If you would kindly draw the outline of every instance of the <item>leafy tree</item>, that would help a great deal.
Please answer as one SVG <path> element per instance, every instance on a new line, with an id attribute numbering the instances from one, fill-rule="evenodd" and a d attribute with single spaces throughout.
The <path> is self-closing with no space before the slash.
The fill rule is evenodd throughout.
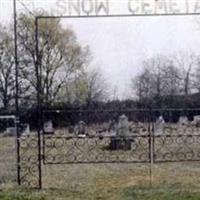
<path id="1" fill-rule="evenodd" d="M 97 68 L 88 71 L 85 76 L 86 92 L 86 100 L 88 104 L 93 103 L 91 102 L 102 101 L 106 101 L 108 98 L 108 90 L 106 81 L 104 78 L 103 74 L 98 67 L 98 70 Z"/>
<path id="2" fill-rule="evenodd" d="M 44 19 L 39 21 L 39 31 L 38 35 L 39 47 L 39 66 L 41 70 L 41 91 L 43 103 L 50 105 L 54 104 L 58 100 L 59 94 L 64 86 L 68 83 L 75 79 L 76 74 L 80 73 L 83 69 L 89 65 L 90 55 L 88 47 L 81 47 L 78 42 L 75 34 L 71 28 L 63 28 L 59 19 L 51 20 Z M 36 59 L 35 42 L 35 31 L 34 20 L 29 16 L 21 14 L 18 22 L 19 26 L 19 43 L 21 51 L 21 58 L 20 62 L 21 68 L 21 76 L 23 80 L 24 84 L 32 86 L 28 91 L 29 95 L 33 98 L 33 102 L 36 95 L 37 89 Z"/>
<path id="3" fill-rule="evenodd" d="M 87 69 L 82 72 L 83 73 L 77 74 L 77 75 L 75 79 L 70 83 L 68 83 L 64 89 L 61 99 L 66 99 L 64 98 L 70 99 L 70 102 L 77 105 L 85 104 L 89 105 L 95 102 L 106 101 L 108 98 L 108 91 L 107 84 L 103 76 L 103 74 L 99 68 L 93 68 L 89 70 Z"/>

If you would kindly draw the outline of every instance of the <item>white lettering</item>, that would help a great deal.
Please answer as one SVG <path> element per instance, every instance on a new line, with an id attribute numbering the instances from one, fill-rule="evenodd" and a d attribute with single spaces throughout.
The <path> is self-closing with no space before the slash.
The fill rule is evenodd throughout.
<path id="1" fill-rule="evenodd" d="M 90 15 L 93 11 L 94 7 L 93 2 L 92 0 L 82 0 L 82 10 L 85 14 Z"/>
<path id="2" fill-rule="evenodd" d="M 66 13 L 67 11 L 67 0 L 60 0 L 56 2 L 56 5 L 58 9 L 56 11 L 57 13 L 62 15 Z"/>
<path id="3" fill-rule="evenodd" d="M 189 13 L 189 7 L 190 9 L 189 4 L 188 0 L 185 0 L 186 13 Z"/>
<path id="4" fill-rule="evenodd" d="M 134 16 L 134 14 L 139 13 L 140 9 L 139 2 L 139 0 L 129 0 L 128 5 L 129 12 L 131 12 Z"/>
<path id="5" fill-rule="evenodd" d="M 152 14 L 152 10 L 150 9 L 152 4 L 151 5 L 149 1 L 144 2 L 146 1 L 144 0 L 143 0 L 141 5 L 142 7 L 142 14 Z"/>
<path id="6" fill-rule="evenodd" d="M 199 13 L 200 11 L 200 2 L 197 0 L 195 4 L 194 13 Z"/>
<path id="7" fill-rule="evenodd" d="M 57 0 L 56 5 L 57 6 L 52 9 L 52 13 L 59 13 L 56 15 L 67 15 L 71 16 L 76 15 L 74 16 L 89 15 L 112 15 L 112 12 L 116 14 L 123 14 L 121 8 L 122 6 L 124 10 L 124 5 L 120 4 L 123 2 L 128 9 L 127 11 L 124 11 L 124 15 L 136 15 L 141 14 L 145 15 L 158 14 L 190 14 L 195 13 L 200 14 L 200 0 L 172 0 L 117 0 L 114 4 L 113 11 L 111 11 L 111 5 L 110 3 L 115 0 Z M 117 1 L 120 1 L 119 5 Z"/>
<path id="8" fill-rule="evenodd" d="M 156 2 L 155 3 L 155 11 L 156 15 L 158 13 L 167 13 L 168 12 L 166 0 L 159 1 L 159 0 Z"/>
<path id="9" fill-rule="evenodd" d="M 170 0 L 169 3 L 169 5 L 170 13 L 174 13 L 172 14 L 179 13 L 180 12 L 178 8 L 177 0 Z"/>
<path id="10" fill-rule="evenodd" d="M 80 11 L 81 6 L 80 5 L 80 0 L 74 0 L 76 1 L 71 0 L 70 2 L 69 0 L 68 7 L 70 16 L 71 15 L 75 14 L 80 15 L 81 12 Z"/>
<path id="11" fill-rule="evenodd" d="M 102 12 L 101 11 L 106 14 L 108 15 L 109 13 L 109 4 L 108 0 L 99 0 L 101 1 L 97 0 L 95 8 L 96 15 L 98 15 Z"/>

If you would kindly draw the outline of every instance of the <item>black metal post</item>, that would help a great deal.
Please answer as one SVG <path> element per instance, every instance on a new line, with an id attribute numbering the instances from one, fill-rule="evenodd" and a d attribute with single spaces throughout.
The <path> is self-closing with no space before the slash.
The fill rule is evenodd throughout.
<path id="1" fill-rule="evenodd" d="M 43 188 L 42 187 L 42 166 L 41 158 L 42 160 L 41 151 L 41 129 L 42 131 L 41 124 L 41 77 L 40 60 L 39 51 L 38 34 L 38 24 L 39 18 L 36 17 L 35 20 L 35 42 L 36 60 L 36 66 L 37 90 L 37 113 L 38 125 L 37 129 L 38 133 L 38 160 L 39 184 L 39 189 Z"/>
<path id="2" fill-rule="evenodd" d="M 13 5 L 14 23 L 14 46 L 15 68 L 15 117 L 15 123 L 17 139 L 17 179 L 18 185 L 21 185 L 20 174 L 20 140 L 19 128 L 19 101 L 18 103 L 19 89 L 18 78 L 19 74 L 18 70 L 18 50 L 17 39 L 18 41 L 17 32 L 17 17 L 16 4 L 16 0 L 13 0 Z"/>
<path id="3" fill-rule="evenodd" d="M 153 116 L 153 112 L 151 108 L 150 108 L 148 112 L 149 112 L 148 115 L 148 129 L 149 145 L 149 169 L 150 183 L 150 187 L 152 187 L 153 181 L 153 173 L 154 157 L 154 125 L 153 120 L 154 122 Z"/>

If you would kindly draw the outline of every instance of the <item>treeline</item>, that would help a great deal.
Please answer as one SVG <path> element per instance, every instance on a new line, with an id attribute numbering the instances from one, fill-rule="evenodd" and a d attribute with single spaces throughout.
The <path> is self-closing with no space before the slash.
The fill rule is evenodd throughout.
<path id="1" fill-rule="evenodd" d="M 19 94 L 20 116 L 21 121 L 30 123 L 32 127 L 36 127 L 37 117 L 37 79 L 41 80 L 40 94 L 42 103 L 42 109 L 55 114 L 49 115 L 53 118 L 58 115 L 52 112 L 57 110 L 71 112 L 72 117 L 65 118 L 63 122 L 69 121 L 76 123 L 80 120 L 88 121 L 117 119 L 120 114 L 126 114 L 131 120 L 135 117 L 127 110 L 136 109 L 160 109 L 179 108 L 183 110 L 182 115 L 184 115 L 184 110 L 191 108 L 200 108 L 200 56 L 192 54 L 180 53 L 176 55 L 168 56 L 157 56 L 150 59 L 144 60 L 143 65 L 138 67 L 140 73 L 132 78 L 128 89 L 131 93 L 129 100 L 120 100 L 116 97 L 114 101 L 109 97 L 113 95 L 108 92 L 108 86 L 100 69 L 94 66 L 92 54 L 88 46 L 84 46 L 80 44 L 74 31 L 69 27 L 63 27 L 59 19 L 41 19 L 39 25 L 39 32 L 38 36 L 39 46 L 39 66 L 41 70 L 41 74 L 37 77 L 35 42 L 35 31 L 34 18 L 26 14 L 20 14 L 18 20 L 18 38 L 19 60 Z M 14 60 L 13 31 L 10 26 L 4 27 L 0 24 L 0 114 L 13 114 L 15 109 L 15 69 Z M 81 114 L 81 110 L 86 113 L 98 111 L 96 117 L 91 114 Z M 138 121 L 143 120 L 145 113 L 144 116 L 137 117 Z M 162 112 L 158 112 L 155 116 L 162 114 Z M 36 13 L 36 15 L 41 15 L 41 13 Z M 193 113 L 191 116 L 199 113 Z"/>
<path id="2" fill-rule="evenodd" d="M 83 121 L 88 124 L 93 123 L 102 124 L 100 123 L 106 122 L 113 121 L 117 122 L 119 117 L 124 114 L 127 116 L 130 121 L 140 122 L 155 121 L 161 114 L 166 121 L 174 122 L 178 122 L 180 116 L 186 116 L 192 121 L 194 116 L 200 115 L 200 110 L 195 108 L 200 108 L 200 104 L 199 99 L 200 95 L 194 95 L 189 97 L 192 99 L 187 104 L 181 96 L 175 98 L 173 102 L 174 107 L 171 106 L 171 99 L 166 98 L 162 100 L 164 107 L 160 107 L 155 104 L 151 106 L 150 104 L 146 105 L 138 101 L 130 100 L 126 100 L 122 101 L 118 100 L 105 102 L 94 102 L 80 106 L 79 105 L 62 103 L 49 107 L 43 107 L 43 111 L 42 118 L 43 122 L 50 120 L 52 120 L 55 126 L 66 126 L 78 124 L 79 121 Z M 29 109 L 21 109 L 20 115 L 20 119 L 21 123 L 29 123 L 32 129 L 37 128 L 37 109 L 36 105 Z M 9 113 L 2 110 L 0 114 L 14 114 L 11 112 Z"/>
<path id="3" fill-rule="evenodd" d="M 199 107 L 200 81 L 200 57 L 199 55 L 180 53 L 172 56 L 158 56 L 144 61 L 140 74 L 136 76 L 132 79 L 132 88 L 136 96 L 138 101 L 142 106 L 158 107 L 162 108 L 163 107 Z"/>

